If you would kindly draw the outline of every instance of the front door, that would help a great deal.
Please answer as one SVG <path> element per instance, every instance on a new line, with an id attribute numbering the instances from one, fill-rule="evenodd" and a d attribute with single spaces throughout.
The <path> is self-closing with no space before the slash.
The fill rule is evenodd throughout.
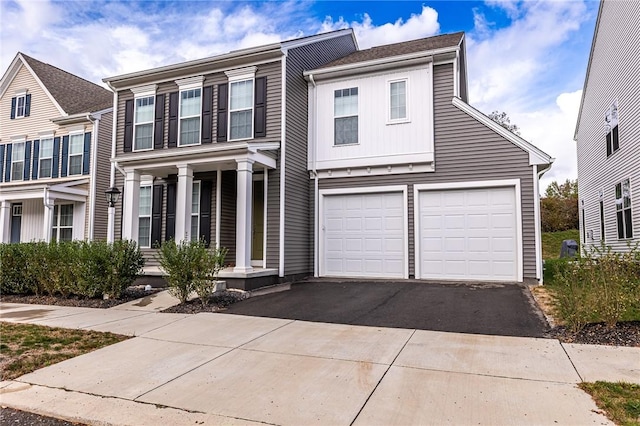
<path id="1" fill-rule="evenodd" d="M 251 258 L 253 266 L 262 266 L 264 255 L 264 181 L 261 179 L 255 179 L 253 183 L 252 218 L 253 218 L 252 229 L 252 245 Z M 253 178 L 258 178 L 262 177 L 261 175 L 257 175 Z"/>
<path id="2" fill-rule="evenodd" d="M 11 243 L 19 243 L 21 236 L 21 229 L 22 207 L 22 203 L 18 204 L 12 204 L 11 231 Z"/>

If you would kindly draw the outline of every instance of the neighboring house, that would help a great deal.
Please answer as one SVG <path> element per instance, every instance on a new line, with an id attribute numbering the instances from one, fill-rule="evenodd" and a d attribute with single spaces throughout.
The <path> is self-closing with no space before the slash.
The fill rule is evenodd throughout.
<path id="1" fill-rule="evenodd" d="M 538 180 L 542 173 L 549 169 L 553 159 L 517 135 L 505 129 L 468 104 L 465 40 L 464 33 L 455 33 L 362 50 L 304 73 L 309 83 L 309 143 L 307 167 L 311 177 L 312 211 L 315 222 L 310 229 L 316 276 L 524 282 L 542 281 L 542 269 Z"/>
<path id="2" fill-rule="evenodd" d="M 581 104 L 574 138 L 577 142 L 578 186 L 580 227 L 580 236 L 583 250 L 590 251 L 593 247 L 608 246 L 619 252 L 627 251 L 630 246 L 640 243 L 640 26 L 640 2 L 606 0 L 600 4 L 582 96 Z"/>
<path id="3" fill-rule="evenodd" d="M 111 92 L 83 79 L 18 52 L 0 81 L 0 243 L 78 239 L 106 239 L 107 206 L 104 191 L 108 188 L 109 160 L 111 141 L 113 96 Z"/>
<path id="4" fill-rule="evenodd" d="M 159 274 L 154 246 L 172 238 L 178 241 L 203 238 L 207 243 L 228 248 L 227 260 L 232 266 L 220 274 L 232 285 L 248 289 L 286 279 L 309 275 L 314 270 L 311 246 L 312 226 L 309 179 L 306 165 L 307 149 L 307 85 L 302 70 L 318 67 L 358 50 L 352 30 L 342 30 L 329 33 L 236 51 L 217 56 L 104 79 L 115 92 L 116 117 L 114 127 L 111 183 L 123 191 L 115 216 L 115 237 L 136 240 L 143 249 L 147 262 L 146 275 Z"/>

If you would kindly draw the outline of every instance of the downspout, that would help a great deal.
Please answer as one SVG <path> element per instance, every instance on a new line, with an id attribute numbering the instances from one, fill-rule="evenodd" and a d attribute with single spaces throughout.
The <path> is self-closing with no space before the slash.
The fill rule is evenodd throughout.
<path id="1" fill-rule="evenodd" d="M 280 184 L 279 229 L 279 277 L 284 277 L 285 273 L 285 263 L 284 258 L 285 254 L 285 250 L 284 246 L 285 242 L 285 195 L 286 173 L 286 79 L 287 75 L 286 70 L 286 61 L 288 54 L 288 50 L 283 50 L 283 56 L 281 60 L 281 74 L 282 82 L 281 105 L 281 144 L 280 153 L 281 157 L 280 168 Z"/>
<path id="2" fill-rule="evenodd" d="M 540 192 L 539 187 L 539 183 L 542 176 L 550 169 L 553 159 L 552 159 L 550 164 L 542 170 L 538 170 L 538 165 L 534 166 L 537 168 L 533 171 L 537 176 L 537 180 L 534 187 L 535 195 L 534 213 L 536 226 L 534 227 L 535 231 L 536 251 L 536 273 L 539 285 L 544 285 L 544 269 L 542 255 L 541 226 Z"/>
<path id="3" fill-rule="evenodd" d="M 89 113 L 86 118 L 93 123 L 91 146 L 91 162 L 90 166 L 91 174 L 91 182 L 89 198 L 90 205 L 89 212 L 89 220 L 88 229 L 89 227 L 88 240 L 94 240 L 94 231 L 95 215 L 97 191 L 97 145 L 100 118 L 94 119 Z"/>
<path id="4" fill-rule="evenodd" d="M 44 235 L 44 241 L 48 243 L 51 241 L 51 226 L 52 226 L 50 218 L 53 216 L 51 211 L 54 207 L 54 204 L 49 202 L 49 189 L 46 185 L 43 192 L 43 200 L 44 208 L 49 210 L 49 212 L 46 212 L 47 216 L 45 219 L 45 224 L 47 225 L 43 231 Z"/>
<path id="5" fill-rule="evenodd" d="M 317 122 L 317 86 L 312 74 L 309 74 L 309 79 L 312 84 L 314 89 L 313 94 L 314 115 L 311 126 L 312 158 L 312 171 L 314 179 L 314 277 L 319 277 L 319 215 L 319 183 L 316 163 L 317 151 L 316 147 L 317 143 L 317 134 L 316 130 Z"/>
<path id="6" fill-rule="evenodd" d="M 117 90 L 112 86 L 110 82 L 106 83 L 113 92 L 113 104 L 112 127 L 112 141 L 111 154 L 110 187 L 115 187 L 115 171 L 116 169 L 125 175 L 124 171 L 119 167 L 115 159 L 116 153 L 117 126 L 118 96 Z M 108 207 L 107 243 L 115 241 L 115 207 Z M 124 204 L 124 196 L 122 201 Z"/>

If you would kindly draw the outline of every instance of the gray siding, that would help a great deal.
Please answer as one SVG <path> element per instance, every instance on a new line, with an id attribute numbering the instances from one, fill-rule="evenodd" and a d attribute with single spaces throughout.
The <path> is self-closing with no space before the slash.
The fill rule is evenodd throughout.
<path id="1" fill-rule="evenodd" d="M 506 179 L 520 179 L 523 229 L 523 275 L 525 279 L 536 279 L 536 272 L 533 169 L 529 164 L 528 154 L 452 105 L 453 89 L 453 66 L 449 64 L 434 66 L 435 164 L 436 172 L 399 175 L 324 179 L 319 182 L 320 189 L 389 185 L 408 185 L 409 275 L 414 276 L 415 255 L 413 201 L 413 184 Z"/>
<path id="2" fill-rule="evenodd" d="M 285 275 L 305 274 L 313 272 L 313 254 L 309 231 L 313 229 L 313 216 L 309 214 L 311 205 L 309 196 L 310 184 L 307 168 L 308 108 L 308 85 L 303 76 L 303 71 L 316 68 L 356 50 L 353 39 L 350 34 L 289 50 L 286 62 L 286 126 L 285 171 L 286 175 L 285 188 Z"/>
<path id="3" fill-rule="evenodd" d="M 92 208 L 94 209 L 94 239 L 99 240 L 105 240 L 107 236 L 108 210 L 108 206 L 105 195 L 105 190 L 108 189 L 110 180 L 110 162 L 112 142 L 113 112 L 103 114 L 99 123 L 98 134 L 96 138 L 97 150 L 96 193 Z"/>
<path id="4" fill-rule="evenodd" d="M 267 239 L 266 260 L 267 268 L 279 269 L 279 262 L 280 210 L 280 176 L 281 172 L 280 159 L 278 156 L 276 169 L 268 171 L 267 208 Z"/>
<path id="5" fill-rule="evenodd" d="M 235 171 L 222 171 L 221 198 L 221 214 L 220 245 L 228 249 L 227 260 L 235 264 L 236 254 L 236 197 L 237 183 Z"/>
<path id="6" fill-rule="evenodd" d="M 583 102 L 578 124 L 577 139 L 578 187 L 579 199 L 584 200 L 585 222 L 580 213 L 581 240 L 584 231 L 592 231 L 594 238 L 587 238 L 587 247 L 594 246 L 599 247 L 602 241 L 616 251 L 628 251 L 628 243 L 634 244 L 640 241 L 640 49 L 638 24 L 640 20 L 640 1 L 614 1 L 606 0 L 601 3 L 600 14 L 583 95 Z M 631 187 L 632 217 L 634 240 L 618 240 L 615 198 L 615 184 L 629 178 Z M 616 98 L 618 100 L 619 126 L 619 151 L 606 158 L 606 137 L 604 125 L 604 114 Z M 603 193 L 605 232 L 604 239 L 600 230 L 599 191 Z"/>

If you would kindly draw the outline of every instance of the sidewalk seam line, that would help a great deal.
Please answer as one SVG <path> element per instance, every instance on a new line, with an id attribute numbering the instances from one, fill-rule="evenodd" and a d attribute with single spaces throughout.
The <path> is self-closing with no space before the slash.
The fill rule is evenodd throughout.
<path id="1" fill-rule="evenodd" d="M 580 382 L 584 382 L 584 379 L 579 372 L 573 361 L 567 351 L 563 343 L 558 340 L 559 344 L 564 352 L 579 378 L 580 380 Z"/>

